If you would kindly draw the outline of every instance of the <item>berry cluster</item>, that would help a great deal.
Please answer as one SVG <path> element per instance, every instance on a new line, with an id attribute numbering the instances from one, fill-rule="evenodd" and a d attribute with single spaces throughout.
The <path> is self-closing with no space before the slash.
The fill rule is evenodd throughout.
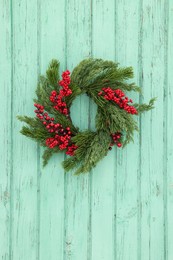
<path id="1" fill-rule="evenodd" d="M 122 145 L 121 141 L 120 143 L 121 133 L 117 132 L 118 133 L 111 134 L 114 144 L 115 144 L 119 147 L 123 146 Z"/>
<path id="2" fill-rule="evenodd" d="M 74 155 L 75 150 L 79 147 L 74 144 L 72 144 L 72 145 L 67 147 L 67 149 L 66 154 L 71 156 L 75 156 Z"/>
<path id="3" fill-rule="evenodd" d="M 71 136 L 67 135 L 62 136 L 58 134 L 57 134 L 53 137 L 47 138 L 46 141 L 46 145 L 50 148 L 55 148 L 53 147 L 58 146 L 60 150 L 63 150 L 67 148 L 69 144 L 69 142 L 71 138 Z"/>
<path id="4" fill-rule="evenodd" d="M 127 111 L 127 113 L 134 114 L 138 114 L 138 113 L 135 107 L 128 104 L 130 103 L 128 102 L 133 103 L 133 101 L 127 97 L 125 95 L 123 91 L 119 89 L 114 90 L 109 87 L 107 88 L 102 88 L 102 92 L 101 90 L 98 94 L 100 96 L 101 94 L 104 98 L 104 99 L 115 102 L 119 107 Z"/>
<path id="5" fill-rule="evenodd" d="M 42 105 L 38 104 L 34 104 L 34 105 L 37 109 L 34 111 L 36 114 L 37 118 L 39 118 L 42 122 L 45 127 L 46 127 L 47 131 L 51 133 L 55 133 L 55 136 L 46 139 L 46 144 L 49 148 L 53 148 L 56 146 L 58 146 L 60 150 L 62 150 L 67 149 L 66 154 L 73 156 L 74 154 L 74 152 L 78 147 L 73 144 L 71 145 L 69 145 L 72 135 L 72 133 L 70 129 L 70 127 L 63 128 L 63 126 L 62 125 L 58 123 L 54 123 L 54 118 L 49 116 L 47 112 L 46 114 L 44 111 L 44 107 Z"/>
<path id="6" fill-rule="evenodd" d="M 39 104 L 37 104 L 35 103 L 34 105 L 37 109 L 33 111 L 36 113 L 37 118 L 39 118 L 41 120 L 45 119 L 44 118 L 44 106 L 43 106 Z"/>
<path id="7" fill-rule="evenodd" d="M 122 134 L 118 132 L 117 132 L 113 134 L 111 134 L 111 136 L 113 141 L 114 142 L 110 144 L 109 150 L 113 149 L 110 147 L 113 146 L 114 144 L 118 145 L 116 146 L 120 148 L 121 146 L 122 148 L 122 142 L 121 144 L 120 139 L 122 135 Z"/>
<path id="8" fill-rule="evenodd" d="M 69 113 L 66 102 L 65 103 L 64 98 L 72 94 L 72 90 L 69 88 L 70 80 L 70 73 L 67 69 L 66 71 L 62 73 L 62 80 L 59 81 L 59 85 L 63 88 L 57 93 L 54 89 L 51 93 L 50 100 L 53 104 L 54 102 L 54 108 L 62 113 L 66 115 Z"/>

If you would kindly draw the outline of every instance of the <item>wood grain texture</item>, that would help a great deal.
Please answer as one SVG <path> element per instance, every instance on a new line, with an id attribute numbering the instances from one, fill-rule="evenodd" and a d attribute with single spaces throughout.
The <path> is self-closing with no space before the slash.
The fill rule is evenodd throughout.
<path id="1" fill-rule="evenodd" d="M 129 144 L 125 149 L 117 149 L 116 176 L 116 190 L 117 192 L 116 199 L 116 255 L 117 259 L 129 259 L 129 254 L 131 259 L 140 259 L 139 250 L 138 226 L 138 213 L 139 211 L 138 194 L 139 152 L 139 135 L 135 133 L 134 139 L 134 143 Z M 139 85 L 139 80 L 138 76 L 139 71 L 138 67 L 139 61 L 139 30 L 140 32 L 139 23 L 140 19 L 139 14 L 139 1 L 118 0 L 116 6 L 116 60 L 123 66 L 133 66 L 135 78 L 134 79 Z M 140 101 L 136 93 L 130 93 L 131 98 L 136 102 Z M 133 233 L 133 239 L 131 238 Z"/>
<path id="2" fill-rule="evenodd" d="M 172 168 L 173 156 L 173 133 L 172 129 L 173 119 L 173 83 L 172 79 L 173 61 L 172 56 L 173 58 L 173 3 L 171 0 L 170 3 L 167 3 L 165 12 L 166 24 L 165 33 L 167 33 L 167 42 L 165 46 L 167 51 L 165 68 L 165 73 L 166 77 L 165 80 L 164 99 L 165 105 L 164 114 L 165 112 L 164 121 L 164 140 L 165 144 L 164 155 L 165 156 L 164 161 L 164 173 L 165 195 L 164 199 L 165 231 L 165 253 L 166 259 L 171 259 L 173 256 L 172 240 L 173 232 L 173 206 L 172 208 L 173 202 L 173 172 Z"/>
<path id="3" fill-rule="evenodd" d="M 26 256 L 33 260 L 35 260 L 37 256 L 37 147 L 35 143 L 25 139 L 19 132 L 21 128 L 21 123 L 15 118 L 19 114 L 28 114 L 33 116 L 33 95 L 37 81 L 37 6 L 35 1 L 20 1 L 13 1 L 13 43 L 13 80 L 12 84 L 13 92 L 13 109 L 12 113 L 13 117 L 12 125 L 13 129 L 13 172 L 11 180 L 11 217 L 12 215 L 11 224 L 11 259 L 25 259 Z"/>
<path id="4" fill-rule="evenodd" d="M 141 201 L 141 259 L 165 259 L 164 244 L 164 215 L 163 192 L 164 194 L 163 180 L 165 175 L 165 171 L 163 163 L 164 154 L 163 129 L 163 122 L 164 118 L 163 111 L 164 106 L 163 99 L 165 78 L 164 70 L 165 62 L 164 58 L 165 52 L 165 25 L 164 20 L 165 14 L 164 1 L 144 1 L 142 7 L 142 15 L 143 19 L 142 28 L 142 66 L 141 71 L 143 77 L 142 84 L 145 100 L 150 98 L 152 96 L 156 96 L 158 97 L 155 109 L 142 117 L 141 122 Z"/>
<path id="5" fill-rule="evenodd" d="M 87 259 L 88 252 L 88 242 L 90 233 L 89 224 L 90 181 L 90 176 L 86 174 L 75 177 L 70 173 L 66 173 L 65 178 L 65 220 L 64 255 L 64 259 L 73 260 Z M 66 33 L 67 47 L 66 51 L 67 63 L 67 68 L 71 70 L 81 61 L 81 57 L 86 58 L 90 56 L 91 50 L 91 7 L 87 1 L 67 0 L 66 5 Z M 88 128 L 88 115 L 89 99 L 85 96 L 79 96 L 72 106 L 71 115 L 76 125 L 82 128 L 83 130 Z"/>
<path id="6" fill-rule="evenodd" d="M 1 37 L 0 44 L 0 91 L 1 95 L 0 96 L 1 112 L 2 120 L 0 130 L 0 145 L 1 149 L 0 154 L 1 159 L 0 164 L 0 227 L 1 240 L 0 244 L 0 259 L 9 260 L 10 239 L 10 180 L 10 176 L 12 168 L 11 139 L 11 103 L 12 97 L 11 90 L 12 92 L 11 85 L 12 76 L 11 69 L 11 58 L 12 54 L 11 43 L 11 9 L 10 2 L 6 1 L 0 1 L 0 15 L 1 19 L 0 26 L 0 33 Z"/>
<path id="7" fill-rule="evenodd" d="M 91 210 L 92 236 L 91 259 L 114 259 L 114 243 L 115 227 L 114 223 L 115 215 L 115 192 L 114 188 L 115 170 L 115 151 L 114 149 L 108 153 L 108 154 L 96 167 L 92 172 L 92 184 L 91 203 L 92 207 Z M 93 17 L 92 22 L 92 51 L 93 57 L 114 60 L 115 58 L 115 12 L 115 3 L 113 0 L 105 1 L 100 1 L 94 0 L 92 4 L 92 13 Z M 95 122 L 95 118 L 96 106 L 91 101 L 91 125 L 94 129 Z"/>
<path id="8" fill-rule="evenodd" d="M 40 192 L 39 197 L 40 207 L 38 211 L 38 222 L 40 223 L 39 232 L 39 239 L 40 243 L 39 248 L 39 257 L 44 260 L 51 259 L 57 259 L 57 255 L 61 259 L 63 259 L 64 243 L 62 238 L 64 235 L 64 173 L 61 164 L 63 157 L 61 153 L 52 158 L 48 167 L 42 168 L 42 157 L 39 162 L 40 166 L 40 174 L 39 178 L 40 186 Z M 65 2 L 57 2 L 53 1 L 40 1 L 39 4 L 38 30 L 39 46 L 38 50 L 39 70 L 40 74 L 44 74 L 51 59 L 55 58 L 60 60 L 61 64 L 61 71 L 65 68 L 66 62 L 65 55 L 66 57 L 65 48 Z M 49 29 L 53 26 L 53 30 Z M 42 149 L 41 154 L 42 156 Z"/>
<path id="9" fill-rule="evenodd" d="M 173 85 L 172 81 L 173 61 L 173 0 L 90 0 L 86 1 L 74 0 L 36 0 L 1 0 L 0 5 L 0 102 L 1 106 L 0 153 L 0 260 L 130 260 L 173 260 L 173 172 L 172 168 L 173 156 L 173 133 L 172 129 L 173 115 Z M 143 89 L 143 97 L 139 97 L 134 93 L 130 94 L 135 101 L 146 102 L 153 96 L 157 96 L 156 109 L 141 116 L 138 121 L 140 133 L 134 135 L 134 143 L 122 150 L 114 148 L 97 166 L 91 173 L 75 177 L 70 173 L 64 174 L 61 163 L 65 156 L 60 154 L 53 157 L 47 166 L 43 170 L 41 156 L 43 151 L 35 143 L 20 135 L 21 123 L 16 120 L 17 114 L 28 114 L 33 116 L 33 98 L 39 74 L 44 74 L 49 62 L 53 58 L 59 59 L 61 63 L 61 72 L 66 69 L 72 70 L 82 59 L 90 56 L 118 61 L 122 66 L 134 66 L 135 80 Z M 72 107 L 72 117 L 75 123 L 83 130 L 89 128 L 94 129 L 96 106 L 85 95 L 76 99 Z"/>

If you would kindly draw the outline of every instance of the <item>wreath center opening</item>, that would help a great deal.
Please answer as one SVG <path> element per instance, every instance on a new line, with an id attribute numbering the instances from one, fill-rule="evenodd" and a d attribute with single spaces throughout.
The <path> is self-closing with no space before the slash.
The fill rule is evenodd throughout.
<path id="1" fill-rule="evenodd" d="M 78 96 L 77 96 L 73 102 L 71 107 L 70 110 L 71 120 L 72 118 L 73 123 L 76 127 L 80 127 L 78 128 L 83 131 L 84 130 L 89 129 L 93 131 L 96 131 L 95 123 L 95 119 L 97 110 L 97 106 L 91 98 L 89 98 L 86 94 L 82 94 Z"/>

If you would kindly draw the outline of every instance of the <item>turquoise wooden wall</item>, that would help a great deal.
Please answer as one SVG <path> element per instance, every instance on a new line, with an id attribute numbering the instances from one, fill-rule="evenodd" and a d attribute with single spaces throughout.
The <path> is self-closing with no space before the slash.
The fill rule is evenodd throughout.
<path id="1" fill-rule="evenodd" d="M 36 0 L 0 0 L 0 103 L 1 107 L 0 144 L 0 259 L 5 260 L 138 260 L 173 260 L 173 113 L 173 79 L 173 0 Z M 47 167 L 43 169 L 41 159 L 42 150 L 33 142 L 19 134 L 21 123 L 16 120 L 16 115 L 21 114 L 33 115 L 33 100 L 38 74 L 44 73 L 49 62 L 53 58 L 58 58 L 61 62 L 61 70 L 72 70 L 79 61 L 90 56 L 118 61 L 123 66 L 132 65 L 135 73 L 135 80 L 143 89 L 144 97 L 131 96 L 137 101 L 147 101 L 154 96 L 158 97 L 155 110 L 141 116 L 138 121 L 140 133 L 135 135 L 135 142 L 123 150 L 119 149 L 112 150 L 106 158 L 89 174 L 76 177 L 69 173 L 65 175 L 60 165 L 64 155 L 57 155 L 52 159 Z M 94 126 L 94 105 L 85 97 L 81 97 L 73 104 L 73 120 L 83 129 Z"/>

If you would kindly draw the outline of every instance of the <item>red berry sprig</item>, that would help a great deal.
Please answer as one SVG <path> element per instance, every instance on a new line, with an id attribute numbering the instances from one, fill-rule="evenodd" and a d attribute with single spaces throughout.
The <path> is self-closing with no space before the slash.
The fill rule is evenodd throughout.
<path id="1" fill-rule="evenodd" d="M 130 99 L 127 97 L 125 95 L 123 91 L 119 89 L 114 90 L 109 87 L 105 88 L 102 88 L 102 92 L 101 90 L 98 94 L 99 96 L 103 96 L 104 99 L 115 102 L 118 106 L 126 111 L 131 114 L 138 114 L 138 113 L 135 107 L 130 105 L 129 104 L 129 103 L 133 103 L 132 99 Z"/>
<path id="2" fill-rule="evenodd" d="M 121 133 L 117 132 L 118 133 L 111 134 L 112 140 L 113 138 L 113 143 L 111 143 L 111 147 L 112 146 L 115 144 L 118 146 L 116 147 L 120 147 L 118 148 L 122 147 L 122 142 L 121 144 L 120 139 L 122 135 Z"/>
<path id="3" fill-rule="evenodd" d="M 62 80 L 59 81 L 59 85 L 63 88 L 57 93 L 54 89 L 51 93 L 50 100 L 54 105 L 54 108 L 59 111 L 63 114 L 67 115 L 69 112 L 66 102 L 65 103 L 64 98 L 72 94 L 72 90 L 69 88 L 70 80 L 70 73 L 67 69 L 66 71 L 62 73 Z"/>
<path id="4" fill-rule="evenodd" d="M 44 111 L 44 106 L 43 106 L 39 104 L 35 104 L 33 105 L 37 108 L 34 112 L 36 113 L 37 118 L 39 118 L 42 122 L 45 127 L 46 127 L 47 131 L 51 133 L 55 133 L 55 136 L 46 139 L 46 144 L 49 148 L 53 148 L 57 146 L 58 146 L 60 150 L 62 150 L 67 149 L 66 154 L 73 156 L 75 151 L 78 147 L 73 144 L 70 145 L 70 141 L 72 136 L 72 133 L 70 127 L 63 128 L 63 126 L 62 125 L 58 123 L 54 123 L 54 118 L 49 116 L 47 112 L 46 114 Z"/>
<path id="5" fill-rule="evenodd" d="M 46 145 L 50 148 L 55 148 L 53 147 L 58 146 L 60 150 L 63 150 L 67 148 L 69 144 L 69 141 L 71 138 L 72 137 L 68 135 L 62 136 L 58 134 L 57 133 L 54 137 L 48 138 L 46 140 Z"/>
<path id="6" fill-rule="evenodd" d="M 67 149 L 66 154 L 71 156 L 75 156 L 74 155 L 75 150 L 79 147 L 74 144 L 72 144 L 72 145 L 67 147 Z"/>

